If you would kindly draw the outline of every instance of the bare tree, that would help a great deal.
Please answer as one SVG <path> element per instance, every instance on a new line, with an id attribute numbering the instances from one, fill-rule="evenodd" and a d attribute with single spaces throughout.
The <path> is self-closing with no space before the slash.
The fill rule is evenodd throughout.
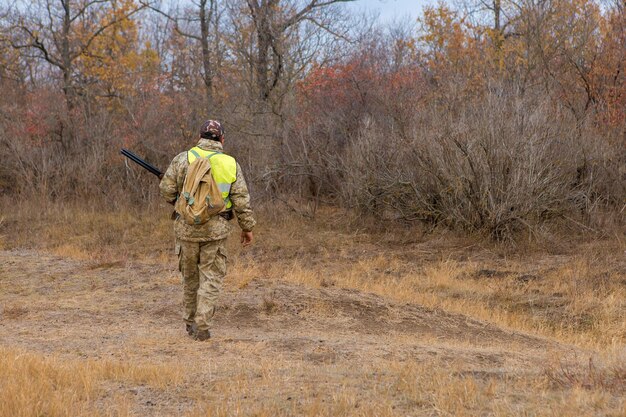
<path id="1" fill-rule="evenodd" d="M 199 0 L 197 3 L 193 2 L 194 7 L 182 13 L 175 11 L 165 11 L 161 4 L 144 1 L 143 4 L 164 17 L 173 24 L 174 31 L 179 35 L 192 40 L 197 43 L 201 51 L 203 74 L 202 78 L 205 88 L 206 110 L 213 110 L 214 92 L 214 80 L 218 73 L 222 55 L 220 27 L 221 14 L 219 10 L 221 6 L 219 0 Z"/>
<path id="2" fill-rule="evenodd" d="M 522 0 L 461 0 L 456 2 L 459 8 L 464 11 L 465 15 L 472 20 L 476 24 L 491 28 L 493 37 L 494 47 L 499 53 L 502 48 L 506 38 L 518 35 L 510 28 L 519 16 L 521 7 Z"/>
<path id="3" fill-rule="evenodd" d="M 295 2 L 276 0 L 246 0 L 256 37 L 256 47 L 252 57 L 258 96 L 262 102 L 267 102 L 272 92 L 278 84 L 284 72 L 285 65 L 286 39 L 289 31 L 294 29 L 304 21 L 310 22 L 321 30 L 336 34 L 329 22 L 320 11 L 332 5 L 353 0 L 311 0 L 303 4 Z"/>
<path id="4" fill-rule="evenodd" d="M 123 14 L 109 13 L 116 7 L 115 2 L 107 0 L 46 0 L 41 3 L 16 4 L 9 11 L 13 36 L 10 40 L 11 46 L 16 49 L 25 50 L 27 55 L 42 60 L 61 71 L 63 83 L 62 87 L 65 95 L 67 106 L 70 111 L 75 107 L 76 87 L 74 80 L 74 67 L 77 59 L 88 52 L 90 47 L 97 38 L 104 35 L 107 29 L 129 18 L 143 7 L 132 8 Z"/>

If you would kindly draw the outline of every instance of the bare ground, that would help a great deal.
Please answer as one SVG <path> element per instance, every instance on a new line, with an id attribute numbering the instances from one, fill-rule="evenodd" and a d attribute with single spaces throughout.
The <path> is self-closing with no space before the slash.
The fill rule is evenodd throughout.
<path id="1" fill-rule="evenodd" d="M 116 415 L 125 413 L 110 411 L 123 402 L 127 415 L 174 415 L 178 414 L 237 415 L 332 415 L 343 414 L 382 415 L 448 415 L 432 400 L 417 400 L 402 389 L 403 371 L 417 366 L 417 375 L 433 368 L 432 379 L 448 373 L 454 378 L 470 378 L 480 386 L 496 383 L 505 386 L 512 380 L 544 381 L 547 364 L 556 356 L 562 363 L 589 353 L 548 339 L 500 328 L 465 316 L 409 304 L 396 303 L 375 295 L 336 287 L 312 288 L 273 279 L 256 279 L 237 288 L 227 284 L 213 328 L 211 342 L 197 343 L 186 336 L 180 316 L 181 282 L 175 267 L 140 263 L 76 261 L 38 251 L 0 251 L 0 288 L 1 292 L 0 341 L 1 347 L 52 355 L 66 360 L 105 360 L 128 364 L 159 364 L 172 373 L 172 383 L 158 386 L 105 379 L 97 397 L 88 399 L 97 411 Z M 507 397 L 505 410 L 512 410 L 525 401 L 521 392 L 519 398 Z M 492 414 L 492 407 L 476 408 L 478 414 Z"/>

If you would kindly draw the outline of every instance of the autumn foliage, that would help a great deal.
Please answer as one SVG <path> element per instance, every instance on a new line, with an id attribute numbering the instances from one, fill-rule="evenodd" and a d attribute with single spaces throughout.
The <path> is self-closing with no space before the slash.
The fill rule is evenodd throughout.
<path id="1" fill-rule="evenodd" d="M 45 193 L 47 200 L 85 198 L 120 205 L 156 198 L 156 187 L 146 175 L 127 165 L 117 154 L 119 146 L 131 147 L 161 167 L 196 139 L 196 128 L 207 116 L 224 120 L 231 152 L 242 161 L 258 201 L 280 200 L 311 216 L 320 204 L 340 206 L 378 218 L 483 232 L 498 239 L 513 239 L 521 234 L 539 235 L 543 225 L 563 222 L 596 231 L 623 218 L 626 133 L 626 21 L 622 3 L 602 4 L 594 0 L 494 1 L 487 9 L 467 3 L 463 9 L 443 4 L 425 9 L 418 21 L 401 28 L 355 24 L 337 9 L 313 8 L 278 2 L 272 10 L 206 0 L 172 11 L 159 10 L 154 4 L 132 0 L 95 2 L 57 0 L 36 7 L 16 8 L 6 2 L 0 12 L 0 109 L 0 154 L 5 162 L 0 169 L 0 193 Z"/>

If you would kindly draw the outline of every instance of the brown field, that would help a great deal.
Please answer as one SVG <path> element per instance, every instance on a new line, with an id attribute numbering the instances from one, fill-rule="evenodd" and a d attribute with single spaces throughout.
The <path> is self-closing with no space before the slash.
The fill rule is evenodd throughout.
<path id="1" fill-rule="evenodd" d="M 512 249 L 438 230 L 427 234 L 417 229 L 376 230 L 376 224 L 358 230 L 339 212 L 322 210 L 314 221 L 262 213 L 254 247 L 241 251 L 234 236 L 229 244 L 231 265 L 210 343 L 197 343 L 186 336 L 180 317 L 181 287 L 165 208 L 148 212 L 101 212 L 96 208 L 86 211 L 48 207 L 33 221 L 32 210 L 0 215 L 0 416 L 302 416 L 626 416 L 626 243 L 622 235 L 561 237 Z"/>
<path id="2" fill-rule="evenodd" d="M 626 0 L 434 1 L 266 0 L 226 1 L 88 0 L 0 1 L 0 417 L 185 416 L 539 417 L 626 416 Z M 209 132 L 237 162 L 237 182 L 244 174 L 259 221 L 254 245 L 242 250 L 236 231 L 228 243 L 229 271 L 208 343 L 189 339 L 182 318 L 182 288 L 169 213 L 157 186 L 158 172 L 183 167 L 183 154 Z M 156 167 L 155 177 L 119 153 L 128 149 Z M 221 122 L 220 136 L 202 127 L 207 119 Z"/>

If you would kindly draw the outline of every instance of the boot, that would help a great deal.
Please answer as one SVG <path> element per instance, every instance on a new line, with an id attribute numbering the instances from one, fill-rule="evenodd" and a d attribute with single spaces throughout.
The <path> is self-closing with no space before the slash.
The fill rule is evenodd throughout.
<path id="1" fill-rule="evenodd" d="M 194 337 L 197 327 L 198 326 L 194 323 L 195 324 L 186 324 L 186 330 L 189 336 Z"/>
<path id="2" fill-rule="evenodd" d="M 194 339 L 198 341 L 205 341 L 209 339 L 210 338 L 210 334 L 209 330 L 197 330 L 197 331 L 195 334 Z"/>

